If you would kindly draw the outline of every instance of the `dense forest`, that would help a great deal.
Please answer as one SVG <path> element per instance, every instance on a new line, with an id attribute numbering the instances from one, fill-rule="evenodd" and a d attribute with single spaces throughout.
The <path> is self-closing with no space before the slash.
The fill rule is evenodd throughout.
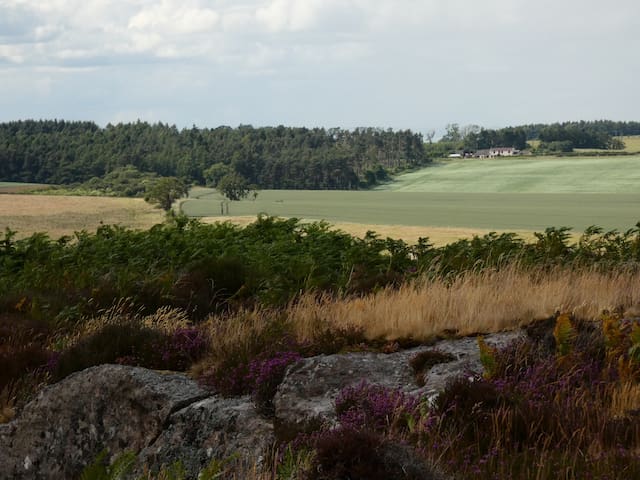
<path id="1" fill-rule="evenodd" d="M 424 152 L 422 135 L 411 132 L 363 128 L 351 131 L 341 129 L 272 127 L 256 128 L 248 126 L 178 130 L 174 125 L 140 123 L 107 125 L 104 129 L 91 122 L 43 121 L 28 120 L 0 124 L 0 180 L 57 184 L 72 184 L 103 176 L 122 167 L 131 165 L 141 172 L 155 173 L 161 176 L 176 176 L 195 183 L 213 185 L 227 173 L 238 173 L 249 183 L 265 189 L 355 189 L 372 185 L 386 178 L 388 173 L 425 164 L 428 160 Z"/>

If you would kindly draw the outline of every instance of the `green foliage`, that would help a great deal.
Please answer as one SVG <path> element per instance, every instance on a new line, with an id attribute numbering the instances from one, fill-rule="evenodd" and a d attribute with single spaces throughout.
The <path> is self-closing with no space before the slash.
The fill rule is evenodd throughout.
<path id="1" fill-rule="evenodd" d="M 157 180 L 157 174 L 150 172 L 140 172 L 137 168 L 132 165 L 125 165 L 117 168 L 107 173 L 102 177 L 94 177 L 82 183 L 43 189 L 35 192 L 50 195 L 71 195 L 94 196 L 135 197 L 144 197 L 147 191 Z"/>
<path id="2" fill-rule="evenodd" d="M 229 173 L 219 179 L 216 186 L 217 190 L 228 199 L 231 201 L 238 201 L 247 197 L 250 190 L 247 180 L 237 173 Z"/>
<path id="3" fill-rule="evenodd" d="M 161 347 L 168 341 L 164 334 L 153 329 L 132 323 L 106 325 L 83 339 L 61 354 L 54 374 L 57 379 L 63 378 L 72 373 L 92 366 L 110 363 L 118 363 L 143 366 L 152 368 L 161 366 Z"/>
<path id="4" fill-rule="evenodd" d="M 154 204 L 166 211 L 170 210 L 174 201 L 188 194 L 189 189 L 186 183 L 181 179 L 174 177 L 165 177 L 158 180 L 149 188 L 145 194 L 145 200 L 150 203 Z"/>
<path id="5" fill-rule="evenodd" d="M 219 181 L 227 175 L 232 173 L 232 168 L 228 165 L 222 162 L 218 162 L 205 169 L 203 173 L 205 180 L 207 186 L 213 187 L 217 186 Z"/>
<path id="6" fill-rule="evenodd" d="M 136 459 L 135 453 L 131 452 L 126 452 L 118 455 L 110 465 L 107 460 L 108 450 L 103 450 L 96 458 L 93 463 L 89 464 L 83 471 L 79 480 L 123 480 L 128 477 L 132 470 Z"/>
<path id="7" fill-rule="evenodd" d="M 496 349 L 487 345 L 487 344 L 482 336 L 478 336 L 477 339 L 480 355 L 480 360 L 484 370 L 483 374 L 485 378 L 492 378 L 496 373 L 497 368 L 496 355 Z"/>
<path id="8" fill-rule="evenodd" d="M 364 172 L 381 166 L 389 172 L 429 163 L 424 151 L 422 136 L 413 132 L 363 128 L 350 131 L 341 129 L 269 127 L 259 128 L 243 125 L 237 128 L 221 127 L 210 129 L 189 128 L 180 131 L 174 126 L 142 123 L 109 125 L 102 129 L 92 122 L 28 121 L 0 123 L 0 178 L 19 182 L 32 181 L 49 184 L 78 184 L 94 178 L 101 178 L 121 167 L 132 165 L 142 172 L 151 172 L 163 177 L 175 176 L 189 182 L 214 185 L 227 173 L 236 173 L 261 189 L 358 189 L 365 181 Z M 90 181 L 99 184 L 97 191 L 104 189 L 101 181 Z"/>
<path id="9" fill-rule="evenodd" d="M 489 234 L 435 248 L 425 240 L 414 245 L 370 233 L 362 239 L 331 229 L 328 223 L 301 224 L 297 219 L 284 220 L 262 216 L 244 229 L 227 223 L 207 225 L 180 217 L 146 231 L 134 231 L 114 226 L 102 226 L 93 234 L 78 231 L 74 237 L 54 241 L 41 233 L 16 241 L 10 231 L 0 243 L 0 308 L 10 312 L 18 309 L 29 318 L 56 321 L 76 320 L 112 306 L 115 299 L 128 298 L 138 307 L 151 312 L 164 305 L 184 308 L 197 319 L 209 313 L 253 304 L 284 305 L 302 292 L 323 291 L 339 294 L 362 294 L 387 286 L 395 286 L 422 275 L 452 278 L 460 273 L 517 264 L 524 268 L 540 266 L 599 266 L 624 271 L 640 260 L 640 235 L 638 227 L 623 233 L 614 231 L 596 235 L 597 229 L 590 229 L 578 243 L 569 243 L 568 228 L 550 229 L 536 235 L 536 241 L 528 244 L 513 234 Z"/>

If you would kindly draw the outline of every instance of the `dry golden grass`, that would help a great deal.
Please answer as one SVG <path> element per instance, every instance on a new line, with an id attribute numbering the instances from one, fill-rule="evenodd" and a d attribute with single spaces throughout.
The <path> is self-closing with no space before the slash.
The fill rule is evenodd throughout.
<path id="1" fill-rule="evenodd" d="M 597 319 L 603 310 L 618 307 L 626 308 L 640 301 L 640 274 L 606 274 L 593 271 L 575 272 L 559 269 L 552 272 L 524 272 L 511 268 L 499 272 L 469 273 L 459 277 L 449 284 L 441 280 L 415 285 L 405 285 L 398 289 L 387 289 L 365 297 L 340 300 L 325 299 L 318 302 L 308 295 L 290 308 L 289 315 L 299 337 L 306 338 L 318 323 L 340 327 L 348 325 L 361 327 L 368 338 L 385 338 L 390 340 L 406 337 L 427 339 L 452 329 L 462 336 L 480 332 L 493 332 L 512 329 L 537 319 L 545 318 L 559 310 L 573 313 L 582 319 Z"/>
<path id="2" fill-rule="evenodd" d="M 359 298 L 334 299 L 327 296 L 318 300 L 314 295 L 307 295 L 290 305 L 285 312 L 272 312 L 264 310 L 243 311 L 229 316 L 208 318 L 208 325 L 213 347 L 212 355 L 194 368 L 192 374 L 199 375 L 212 365 L 239 351 L 250 351 L 255 342 L 276 319 L 286 318 L 287 329 L 298 341 L 313 343 L 318 334 L 329 329 L 335 331 L 352 327 L 361 328 L 367 338 L 393 340 L 404 338 L 426 341 L 444 333 L 453 331 L 462 336 L 481 332 L 486 333 L 515 329 L 532 321 L 549 317 L 557 311 L 572 312 L 581 319 L 590 320 L 598 319 L 604 309 L 625 308 L 640 302 L 640 274 L 609 274 L 592 271 L 574 272 L 567 269 L 560 269 L 550 272 L 524 272 L 513 268 L 498 272 L 472 273 L 461 276 L 449 284 L 440 280 L 385 290 Z"/>
<path id="3" fill-rule="evenodd" d="M 610 410 L 613 417 L 624 417 L 630 412 L 640 410 L 640 385 L 633 383 L 623 383 L 617 387 L 612 396 Z"/>
<path id="4" fill-rule="evenodd" d="M 18 232 L 18 237 L 23 238 L 37 232 L 47 232 L 53 239 L 82 230 L 95 231 L 101 224 L 116 224 L 131 228 L 145 229 L 163 221 L 164 215 L 162 211 L 153 207 L 141 199 L 96 197 L 34 195 L 20 195 L 0 194 L 0 229 L 9 228 Z"/>
<path id="5" fill-rule="evenodd" d="M 401 239 L 410 244 L 416 243 L 420 237 L 427 237 L 436 246 L 442 246 L 463 239 L 488 234 L 490 230 L 466 228 L 409 226 L 395 225 L 375 225 L 341 222 L 333 222 L 331 229 L 340 230 L 357 237 L 362 238 L 366 235 L 367 231 L 373 231 L 383 238 L 390 237 L 396 239 Z M 219 216 L 217 217 L 204 217 L 199 220 L 206 223 L 224 222 L 228 221 L 236 225 L 245 226 L 256 221 L 256 216 Z M 527 241 L 532 240 L 534 236 L 532 231 L 520 230 L 514 232 Z"/>

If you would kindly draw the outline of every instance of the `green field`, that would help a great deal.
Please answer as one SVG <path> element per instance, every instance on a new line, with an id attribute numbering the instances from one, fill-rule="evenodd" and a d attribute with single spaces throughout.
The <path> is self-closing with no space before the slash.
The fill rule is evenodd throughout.
<path id="1" fill-rule="evenodd" d="M 444 161 L 418 171 L 399 176 L 393 182 L 372 191 L 299 191 L 269 190 L 260 192 L 256 201 L 231 202 L 229 214 L 234 216 L 266 214 L 305 219 L 324 219 L 330 222 L 348 222 L 378 225 L 400 225 L 508 230 L 541 230 L 550 226 L 568 226 L 579 232 L 594 224 L 607 229 L 625 230 L 640 221 L 640 156 L 618 157 L 537 157 L 488 159 L 471 159 Z M 220 197 L 213 189 L 195 189 L 181 207 L 190 217 L 220 216 Z"/>
<path id="2" fill-rule="evenodd" d="M 640 193 L 640 155 L 612 157 L 529 157 L 478 159 L 465 159 L 435 162 L 433 166 L 397 177 L 393 182 L 378 189 L 399 192 L 500 193 L 603 193 L 611 194 L 628 193 Z"/>
<path id="3" fill-rule="evenodd" d="M 502 230 L 542 230 L 549 226 L 568 226 L 580 231 L 593 223 L 608 229 L 628 229 L 640 220 L 640 194 L 544 194 L 472 193 L 395 192 L 389 191 L 296 191 L 269 190 L 261 192 L 256 201 L 247 200 L 231 203 L 229 213 L 234 216 L 255 215 L 262 212 L 272 215 L 305 219 L 324 219 L 330 222 L 348 222 L 387 225 L 411 225 L 441 227 L 463 227 Z M 220 215 L 220 198 L 213 190 L 199 189 L 193 193 L 200 197 L 185 200 L 182 205 L 183 212 L 190 216 L 201 217 Z"/>

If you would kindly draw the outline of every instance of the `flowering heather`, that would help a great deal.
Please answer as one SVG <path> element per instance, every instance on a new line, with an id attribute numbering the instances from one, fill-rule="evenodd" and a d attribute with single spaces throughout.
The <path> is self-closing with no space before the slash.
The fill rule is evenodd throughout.
<path id="1" fill-rule="evenodd" d="M 302 358 L 298 352 L 292 351 L 277 352 L 269 356 L 255 359 L 250 362 L 248 366 L 248 371 L 245 377 L 246 382 L 250 386 L 252 396 L 258 407 L 263 413 L 272 413 L 273 408 L 272 401 L 278 386 L 283 380 L 286 369 L 289 365 L 298 361 Z"/>
<path id="2" fill-rule="evenodd" d="M 166 343 L 161 350 L 161 359 L 166 368 L 177 370 L 186 370 L 195 361 L 202 357 L 208 347 L 208 340 L 201 330 L 193 327 L 183 327 L 175 330 L 168 339 Z"/>
<path id="3" fill-rule="evenodd" d="M 342 426 L 349 428 L 369 428 L 378 431 L 382 431 L 392 426 L 402 427 L 407 416 L 416 416 L 419 408 L 419 399 L 398 390 L 378 385 L 373 385 L 363 381 L 355 385 L 343 389 L 338 395 L 335 402 L 338 419 Z"/>

